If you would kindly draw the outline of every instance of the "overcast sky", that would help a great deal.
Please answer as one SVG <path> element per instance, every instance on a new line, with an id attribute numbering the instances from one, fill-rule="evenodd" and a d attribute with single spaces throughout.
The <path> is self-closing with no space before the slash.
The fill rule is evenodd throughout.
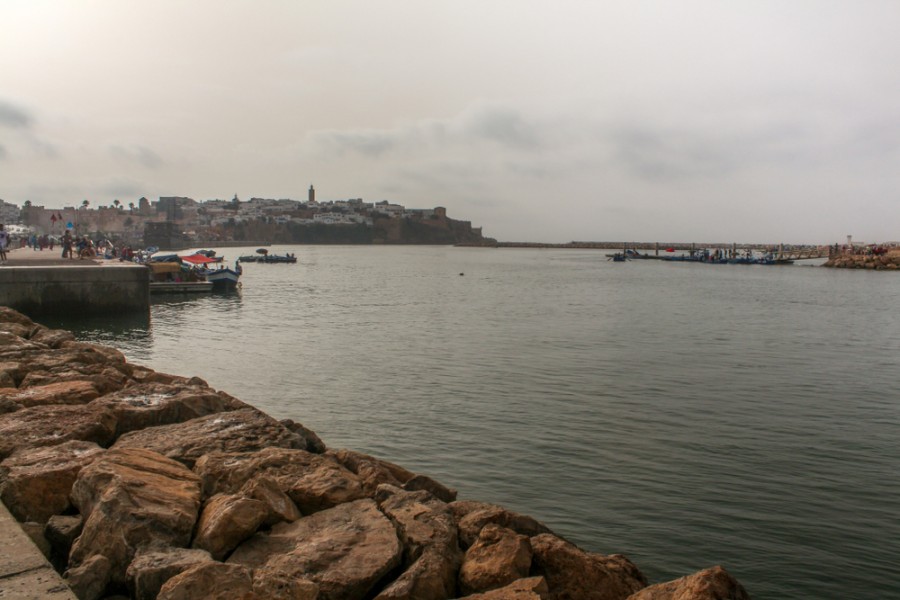
<path id="1" fill-rule="evenodd" d="M 900 3 L 895 0 L 600 1 L 456 0 L 92 0 L 1 0 L 0 17 L 0 199 L 63 208 L 88 199 L 93 206 L 178 194 L 200 200 L 231 197 L 302 198 L 313 183 L 319 199 L 389 200 L 411 207 L 447 206 L 450 217 L 470 220 L 488 235 L 506 241 L 634 240 L 835 242 L 850 234 L 860 241 L 900 240 Z"/>

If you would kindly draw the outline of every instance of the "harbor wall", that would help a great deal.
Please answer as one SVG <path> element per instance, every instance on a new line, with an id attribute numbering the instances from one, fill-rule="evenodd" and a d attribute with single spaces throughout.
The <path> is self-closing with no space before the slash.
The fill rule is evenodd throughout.
<path id="1" fill-rule="evenodd" d="M 142 312 L 149 313 L 149 277 L 146 267 L 140 265 L 120 264 L 102 266 L 92 265 L 57 266 L 13 266 L 0 269 L 0 305 L 9 307 L 32 316 L 54 315 L 61 316 L 117 315 Z"/>

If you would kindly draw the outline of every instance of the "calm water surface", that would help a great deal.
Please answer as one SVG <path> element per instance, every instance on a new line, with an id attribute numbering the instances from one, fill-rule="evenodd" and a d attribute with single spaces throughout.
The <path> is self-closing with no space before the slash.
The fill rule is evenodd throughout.
<path id="1" fill-rule="evenodd" d="M 496 502 L 536 517 L 588 550 L 629 555 L 654 583 L 721 563 L 739 578 L 754 598 L 900 598 L 900 385 L 900 326 L 895 316 L 900 282 L 898 274 L 830 270 L 801 266 L 779 267 L 610 262 L 598 251 L 501 250 L 436 247 L 275 247 L 298 254 L 297 265 L 245 265 L 242 293 L 230 297 L 175 298 L 154 303 L 150 321 L 65 323 L 84 338 L 117 345 L 134 361 L 162 371 L 198 376 L 279 418 L 292 418 L 314 429 L 330 447 L 348 447 L 389 459 L 457 488 L 462 498 Z M 229 260 L 254 249 L 220 250 Z"/>

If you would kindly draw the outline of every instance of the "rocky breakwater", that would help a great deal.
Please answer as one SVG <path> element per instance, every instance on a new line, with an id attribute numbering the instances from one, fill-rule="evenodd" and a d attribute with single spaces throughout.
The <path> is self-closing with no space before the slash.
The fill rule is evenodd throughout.
<path id="1" fill-rule="evenodd" d="M 16 312 L 0 306 L 0 497 L 80 598 L 193 599 L 435 600 L 464 597 L 471 599 L 565 599 L 630 600 L 748 598 L 740 584 L 718 566 L 674 581 L 650 586 L 638 568 L 623 556 L 584 552 L 532 518 L 495 505 L 456 499 L 456 492 L 426 476 L 356 451 L 328 449 L 313 432 L 290 420 L 278 421 L 225 393 L 210 388 L 202 379 L 163 374 L 128 362 L 118 350 L 76 341 L 69 332 L 42 327 Z"/>
<path id="2" fill-rule="evenodd" d="M 853 254 L 842 254 L 831 257 L 823 266 L 834 268 L 860 269 L 879 270 L 896 270 L 900 269 L 900 252 L 892 252 L 887 254 L 879 255 Z"/>

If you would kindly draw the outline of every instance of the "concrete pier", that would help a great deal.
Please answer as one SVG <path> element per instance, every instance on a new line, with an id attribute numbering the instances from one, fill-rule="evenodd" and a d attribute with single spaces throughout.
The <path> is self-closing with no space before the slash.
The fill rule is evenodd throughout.
<path id="1" fill-rule="evenodd" d="M 149 274 L 145 266 L 115 261 L 61 259 L 56 251 L 35 251 L 26 248 L 9 251 L 9 263 L 0 267 L 0 305 L 8 306 L 33 317 L 45 315 L 63 316 L 90 315 L 119 315 L 140 312 L 149 313 Z"/>
<path id="2" fill-rule="evenodd" d="M 0 503 L 0 598 L 6 600 L 76 600 L 76 597 L 69 587 L 53 568 L 31 539 L 26 535 L 1 501 Z"/>

